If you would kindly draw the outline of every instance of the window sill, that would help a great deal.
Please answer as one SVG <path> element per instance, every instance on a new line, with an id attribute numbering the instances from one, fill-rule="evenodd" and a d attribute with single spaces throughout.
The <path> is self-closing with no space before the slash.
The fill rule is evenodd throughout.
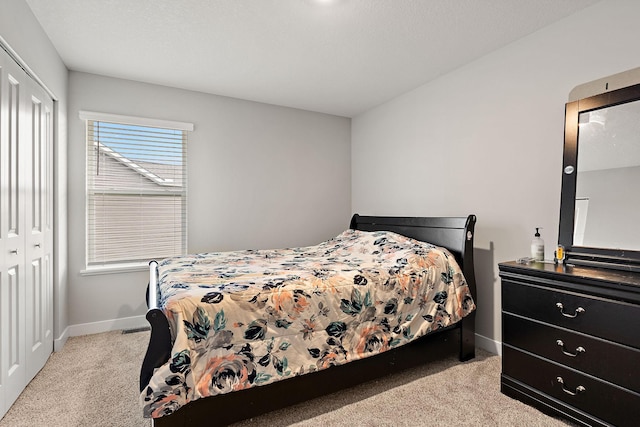
<path id="1" fill-rule="evenodd" d="M 136 263 L 134 264 L 117 264 L 105 266 L 92 266 L 80 271 L 80 275 L 85 276 L 108 274 L 112 274 L 125 273 L 147 271 L 149 270 L 149 263 Z"/>

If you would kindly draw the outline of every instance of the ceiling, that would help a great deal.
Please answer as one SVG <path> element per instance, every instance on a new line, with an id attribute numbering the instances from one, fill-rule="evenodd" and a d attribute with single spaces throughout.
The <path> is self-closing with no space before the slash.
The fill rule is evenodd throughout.
<path id="1" fill-rule="evenodd" d="M 592 4 L 599 0 L 134 0 L 26 0 L 69 69 L 349 117 L 354 116 L 438 77 Z"/>

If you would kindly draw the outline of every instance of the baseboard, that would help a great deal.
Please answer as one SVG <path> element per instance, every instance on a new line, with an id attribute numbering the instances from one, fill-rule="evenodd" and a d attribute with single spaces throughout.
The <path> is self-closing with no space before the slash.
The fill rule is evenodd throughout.
<path id="1" fill-rule="evenodd" d="M 67 328 L 69 337 L 100 333 L 124 329 L 142 328 L 148 326 L 148 323 L 144 314 L 139 316 L 135 316 L 89 323 L 71 325 Z"/>
<path id="2" fill-rule="evenodd" d="M 494 340 L 478 334 L 476 333 L 475 337 L 476 339 L 476 347 L 480 348 L 491 353 L 496 354 L 502 356 L 502 347 L 500 342 Z"/>
<path id="3" fill-rule="evenodd" d="M 54 352 L 58 352 L 62 349 L 69 337 L 69 327 L 66 327 L 62 333 L 58 338 L 54 340 Z"/>

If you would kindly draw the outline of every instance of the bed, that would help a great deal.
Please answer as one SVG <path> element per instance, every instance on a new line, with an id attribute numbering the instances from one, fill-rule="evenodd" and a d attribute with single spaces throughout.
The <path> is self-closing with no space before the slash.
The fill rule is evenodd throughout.
<path id="1" fill-rule="evenodd" d="M 356 215 L 352 217 L 349 229 L 334 238 L 310 247 L 266 251 L 262 250 L 189 255 L 150 263 L 150 276 L 147 299 L 151 336 L 140 374 L 140 399 L 145 416 L 153 418 L 155 426 L 224 425 L 350 386 L 428 359 L 427 354 L 439 354 L 437 348 L 450 348 L 453 339 L 461 362 L 475 357 L 475 311 L 476 291 L 473 258 L 473 238 L 476 216 L 431 218 L 425 217 L 376 217 Z"/>

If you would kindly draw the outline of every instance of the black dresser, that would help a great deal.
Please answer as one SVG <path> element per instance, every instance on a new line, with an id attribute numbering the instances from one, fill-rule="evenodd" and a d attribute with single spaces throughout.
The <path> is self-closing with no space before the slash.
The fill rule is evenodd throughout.
<path id="1" fill-rule="evenodd" d="M 515 262 L 499 264 L 502 299 L 502 364 L 501 387 L 502 392 L 548 413 L 561 416 L 580 425 L 640 426 L 640 273 L 636 273 L 587 267 L 567 267 L 550 263 L 519 264 Z"/>

